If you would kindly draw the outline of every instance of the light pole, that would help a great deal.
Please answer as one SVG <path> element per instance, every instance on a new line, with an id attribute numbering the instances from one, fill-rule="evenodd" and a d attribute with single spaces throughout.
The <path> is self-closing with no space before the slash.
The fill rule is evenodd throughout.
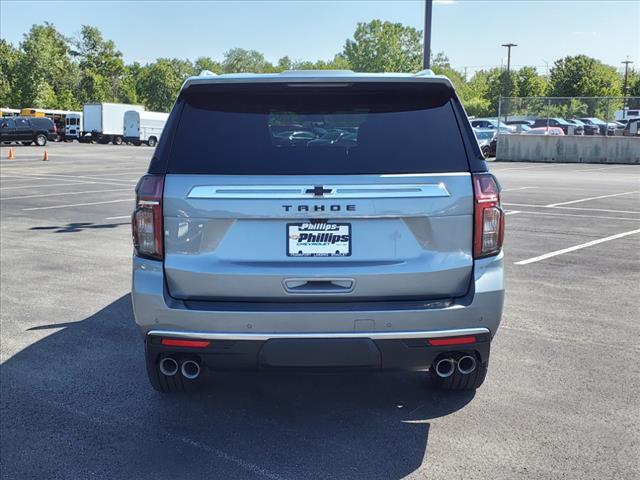
<path id="1" fill-rule="evenodd" d="M 424 38 L 423 61 L 423 69 L 429 69 L 430 67 L 431 37 L 431 35 L 433 0 L 425 0 L 425 7 L 424 30 Z"/>
<path id="2" fill-rule="evenodd" d="M 519 45 L 512 43 L 506 43 L 508 44 L 503 44 L 500 46 L 505 47 L 508 49 L 507 66 L 507 75 L 509 75 L 510 71 L 511 50 L 512 47 L 516 47 Z"/>
<path id="3" fill-rule="evenodd" d="M 628 72 L 629 64 L 632 64 L 633 62 L 628 60 L 628 56 L 627 59 L 621 63 L 625 65 L 625 71 L 623 89 L 623 118 L 627 117 L 626 116 L 627 93 L 628 81 Z"/>
<path id="4" fill-rule="evenodd" d="M 513 43 L 507 43 L 500 46 L 505 47 L 506 47 L 508 51 L 506 77 L 505 85 L 503 87 L 504 91 L 507 83 L 508 83 L 509 87 L 509 92 L 504 92 L 510 94 L 510 89 L 511 91 L 510 84 L 511 86 L 510 70 L 511 52 L 511 48 L 517 46 L 517 44 Z M 507 117 L 506 113 L 505 116 L 505 120 L 506 122 Z"/>

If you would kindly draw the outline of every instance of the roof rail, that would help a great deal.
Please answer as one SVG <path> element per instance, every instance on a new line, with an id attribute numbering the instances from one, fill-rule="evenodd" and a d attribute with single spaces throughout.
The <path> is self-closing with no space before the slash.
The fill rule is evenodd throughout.
<path id="1" fill-rule="evenodd" d="M 214 73 L 209 70 L 202 70 L 199 74 L 199 76 L 216 76 L 218 75 Z"/>

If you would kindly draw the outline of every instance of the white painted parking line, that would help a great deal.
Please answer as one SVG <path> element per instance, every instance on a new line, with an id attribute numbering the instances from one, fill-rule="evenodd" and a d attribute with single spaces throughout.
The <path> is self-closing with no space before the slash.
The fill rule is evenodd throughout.
<path id="1" fill-rule="evenodd" d="M 638 191 L 631 191 L 629 192 L 625 192 L 613 194 L 604 195 L 579 199 L 570 201 L 551 204 L 546 205 L 546 207 L 556 207 L 560 206 L 573 204 L 593 200 L 608 198 L 627 195 L 638 193 Z"/>
<path id="2" fill-rule="evenodd" d="M 0 190 L 4 191 L 5 190 L 28 189 L 42 188 L 62 186 L 71 186 L 93 184 L 100 184 L 104 185 L 104 183 L 92 181 L 82 181 L 84 182 L 65 183 L 51 184 L 39 185 L 41 184 L 33 185 L 27 185 L 4 187 L 0 187 Z"/>
<path id="3" fill-rule="evenodd" d="M 570 207 L 566 206 L 550 207 L 546 205 L 535 204 L 531 204 L 513 203 L 503 202 L 502 205 L 509 206 L 523 207 L 536 208 L 559 209 L 570 210 L 591 211 L 602 212 L 615 213 L 636 214 L 640 215 L 640 211 L 633 211 L 610 209 L 587 208 L 585 207 Z"/>
<path id="4" fill-rule="evenodd" d="M 521 190 L 534 189 L 539 187 L 532 186 L 528 186 L 526 187 L 522 187 L 503 189 L 501 190 L 501 194 L 502 192 L 519 191 Z"/>
<path id="5" fill-rule="evenodd" d="M 524 214 L 548 216 L 571 217 L 582 217 L 592 219 L 606 219 L 619 220 L 640 221 L 640 217 L 630 218 L 632 217 L 622 217 L 600 216 L 587 214 L 587 215 L 564 213 L 555 213 L 548 211 L 531 211 L 520 210 L 516 211 L 509 211 L 505 212 L 506 215 L 515 214 Z"/>
<path id="6" fill-rule="evenodd" d="M 37 207 L 23 208 L 22 211 L 47 210 L 52 209 L 77 207 L 95 205 L 107 204 L 123 202 L 129 202 L 134 203 L 134 198 L 127 198 L 123 199 L 116 200 L 95 202 L 84 203 L 74 204 L 58 205 L 41 207 Z"/>
<path id="7" fill-rule="evenodd" d="M 48 174 L 40 174 L 47 178 L 54 179 L 58 179 L 73 182 L 73 181 L 80 182 L 85 180 L 83 179 L 88 179 L 93 181 L 98 180 L 105 183 L 112 183 L 117 182 L 122 185 L 137 183 L 137 180 L 117 179 L 99 177 L 95 176 L 77 175 Z"/>
<path id="8" fill-rule="evenodd" d="M 109 220 L 114 220 L 127 219 L 131 219 L 132 215 L 131 214 L 129 215 L 118 216 L 112 217 L 107 217 L 104 219 Z"/>
<path id="9" fill-rule="evenodd" d="M 28 195 L 9 197 L 4 197 L 0 198 L 1 201 L 10 200 L 21 199 L 36 198 L 57 196 L 87 194 L 102 193 L 109 192 L 134 191 L 130 188 L 125 189 L 118 189 L 96 190 L 76 192 L 67 192 L 44 194 Z"/>
<path id="10" fill-rule="evenodd" d="M 517 265 L 525 265 L 536 262 L 567 253 L 582 249 L 602 243 L 635 234 L 640 233 L 640 229 L 625 232 L 599 239 L 571 247 L 559 250 L 535 257 L 520 261 L 514 263 Z"/>

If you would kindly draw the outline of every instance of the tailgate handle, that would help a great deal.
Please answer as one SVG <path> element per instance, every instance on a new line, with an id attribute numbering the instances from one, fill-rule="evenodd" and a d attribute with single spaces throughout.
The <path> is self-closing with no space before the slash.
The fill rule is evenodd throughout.
<path id="1" fill-rule="evenodd" d="M 338 278 L 306 279 L 296 278 L 294 279 L 284 279 L 283 284 L 285 289 L 288 293 L 299 294 L 325 294 L 350 293 L 353 289 L 355 282 L 353 279 Z"/>

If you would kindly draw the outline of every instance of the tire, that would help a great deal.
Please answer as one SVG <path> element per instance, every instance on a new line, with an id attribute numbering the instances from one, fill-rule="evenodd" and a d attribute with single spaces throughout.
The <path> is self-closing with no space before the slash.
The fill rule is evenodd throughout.
<path id="1" fill-rule="evenodd" d="M 155 147 L 157 143 L 157 141 L 156 137 L 150 137 L 147 142 L 147 145 L 151 147 Z"/>
<path id="2" fill-rule="evenodd" d="M 118 136 L 115 136 L 112 141 L 113 144 L 116 145 L 120 145 L 124 142 L 123 141 L 122 137 Z"/>
<path id="3" fill-rule="evenodd" d="M 34 141 L 37 146 L 45 146 L 47 143 L 47 139 L 46 135 L 42 134 L 37 134 Z"/>
<path id="4" fill-rule="evenodd" d="M 485 158 L 488 158 L 490 153 L 490 148 L 485 146 L 486 147 L 482 147 L 482 152 Z"/>
<path id="5" fill-rule="evenodd" d="M 160 370 L 158 364 L 159 358 L 150 358 L 149 352 L 146 352 L 146 368 L 149 381 L 154 389 L 159 392 L 165 394 L 170 394 L 185 393 L 195 391 L 200 387 L 202 378 L 204 372 L 195 380 L 190 380 L 182 376 L 179 370 L 175 375 L 169 376 L 164 375 Z"/>
<path id="6" fill-rule="evenodd" d="M 138 141 L 134 141 L 133 144 L 135 146 L 139 146 L 141 145 L 141 141 L 137 140 Z"/>
<path id="7" fill-rule="evenodd" d="M 34 142 L 30 141 L 24 141 L 26 142 L 22 142 L 22 145 L 27 146 L 29 146 Z"/>
<path id="8" fill-rule="evenodd" d="M 456 369 L 454 373 L 451 376 L 444 378 L 437 376 L 433 368 L 430 371 L 432 382 L 436 387 L 442 390 L 454 391 L 461 390 L 474 390 L 480 387 L 485 380 L 488 368 L 488 362 L 482 363 L 478 362 L 475 370 L 469 374 L 462 374 Z"/>

